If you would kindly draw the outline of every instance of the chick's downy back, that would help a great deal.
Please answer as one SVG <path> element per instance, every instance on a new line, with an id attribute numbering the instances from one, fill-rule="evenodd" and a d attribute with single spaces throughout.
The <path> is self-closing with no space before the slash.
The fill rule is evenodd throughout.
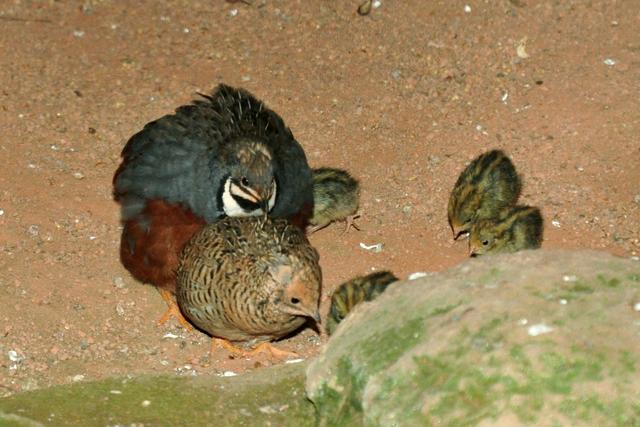
<path id="1" fill-rule="evenodd" d="M 461 234 L 468 232 L 473 221 L 478 218 L 488 218 L 497 215 L 500 210 L 515 204 L 521 191 L 521 180 L 511 160 L 500 150 L 492 150 L 482 154 L 471 162 L 460 175 L 451 193 L 448 206 L 448 220 L 454 234 L 454 238 Z"/>
<path id="2" fill-rule="evenodd" d="M 345 219 L 358 211 L 360 190 L 358 181 L 354 178 L 346 171 L 340 169 L 326 168 L 312 169 L 314 207 L 313 208 L 313 216 L 308 222 L 317 229 L 321 228 L 334 221 Z"/>
<path id="3" fill-rule="evenodd" d="M 342 284 L 336 289 L 332 295 L 329 313 L 326 323 L 325 328 L 329 335 L 333 334 L 339 323 L 359 304 L 366 301 L 371 301 L 384 292 L 389 285 L 399 279 L 389 271 L 380 271 L 364 276 L 358 276 Z"/>
<path id="4" fill-rule="evenodd" d="M 514 252 L 525 249 L 535 249 L 540 247 L 543 239 L 543 218 L 538 208 L 527 206 L 516 206 L 502 210 L 496 218 L 481 219 L 475 222 L 471 228 L 469 239 L 470 254 L 475 256 L 489 253 Z"/>
<path id="5" fill-rule="evenodd" d="M 195 236 L 184 249 L 177 275 L 177 300 L 182 311 L 195 325 L 213 336 L 233 341 L 277 339 L 293 332 L 305 323 L 308 317 L 319 320 L 318 309 L 321 281 L 318 253 L 310 244 L 300 229 L 291 225 L 287 221 L 248 217 L 238 218 L 230 217 L 208 226 Z"/>

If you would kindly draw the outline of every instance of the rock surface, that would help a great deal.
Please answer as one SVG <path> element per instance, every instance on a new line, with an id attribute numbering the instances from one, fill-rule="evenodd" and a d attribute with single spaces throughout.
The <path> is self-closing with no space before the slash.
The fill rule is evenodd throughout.
<path id="1" fill-rule="evenodd" d="M 411 426 L 582 425 L 640 426 L 640 262 L 597 252 L 525 251 L 514 255 L 490 256 L 470 260 L 445 272 L 413 281 L 396 283 L 375 301 L 358 307 L 339 327 L 319 356 L 308 368 L 306 387 L 308 396 L 315 404 L 321 425 Z"/>
<path id="2" fill-rule="evenodd" d="M 114 379 L 60 386 L 19 394 L 0 400 L 0 426 L 29 427 L 47 425 L 80 426 L 239 426 L 313 426 L 315 421 L 313 407 L 304 396 L 304 363 L 271 367 L 247 374 L 223 378 L 215 376 L 190 377 L 162 376 L 145 376 L 129 379 Z"/>

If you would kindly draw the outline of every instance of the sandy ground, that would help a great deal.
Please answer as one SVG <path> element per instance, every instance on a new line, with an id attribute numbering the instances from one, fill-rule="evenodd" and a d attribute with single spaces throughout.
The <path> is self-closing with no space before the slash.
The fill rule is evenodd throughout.
<path id="1" fill-rule="evenodd" d="M 495 147 L 507 150 L 525 180 L 522 202 L 541 206 L 546 222 L 544 248 L 598 248 L 628 257 L 640 253 L 640 38 L 640 10 L 636 1 L 413 1 L 385 0 L 367 16 L 357 15 L 357 1 L 254 0 L 252 5 L 214 1 L 9 1 L 0 3 L 0 391 L 0 395 L 62 383 L 146 372 L 175 372 L 181 375 L 248 371 L 274 362 L 266 358 L 232 359 L 222 350 L 208 355 L 209 339 L 197 332 L 188 333 L 174 323 L 160 327 L 155 324 L 165 305 L 154 288 L 137 283 L 119 263 L 119 210 L 111 195 L 111 181 L 124 142 L 146 123 L 224 82 L 245 87 L 282 115 L 306 150 L 311 166 L 347 167 L 362 183 L 360 231 L 343 234 L 339 224 L 310 236 L 322 257 L 325 299 L 342 280 L 376 269 L 390 269 L 402 277 L 416 271 L 440 271 L 466 258 L 466 244 L 452 242 L 446 218 L 447 197 L 463 165 L 483 151 Z M 321 340 L 309 329 L 277 345 L 307 357 L 317 353 Z M 385 245 L 381 253 L 365 252 L 359 243 Z"/>

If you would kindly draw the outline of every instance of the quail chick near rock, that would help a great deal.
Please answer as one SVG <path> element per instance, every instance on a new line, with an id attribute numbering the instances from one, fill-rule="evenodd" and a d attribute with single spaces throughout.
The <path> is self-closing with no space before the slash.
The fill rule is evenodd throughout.
<path id="1" fill-rule="evenodd" d="M 390 271 L 382 271 L 363 276 L 359 276 L 344 283 L 339 286 L 332 296 L 330 309 L 325 328 L 327 334 L 332 335 L 340 322 L 352 311 L 355 306 L 365 301 L 371 301 L 384 292 L 388 285 L 398 280 Z"/>
<path id="2" fill-rule="evenodd" d="M 459 177 L 450 196 L 448 207 L 448 219 L 455 239 L 468 233 L 472 224 L 476 219 L 494 217 L 504 208 L 515 205 L 521 190 L 521 181 L 511 160 L 501 150 L 494 150 L 484 153 L 472 161 L 464 170 Z"/>
<path id="3" fill-rule="evenodd" d="M 170 307 L 162 322 L 172 315 L 188 325 L 180 315 L 172 296 L 175 291 L 175 273 L 180 253 L 186 242 L 204 226 L 227 216 L 269 215 L 278 218 L 288 218 L 302 222 L 310 216 L 313 202 L 311 173 L 303 150 L 281 118 L 247 91 L 221 84 L 213 93 L 177 109 L 174 113 L 149 123 L 128 141 L 122 152 L 122 161 L 114 177 L 114 197 L 121 205 L 121 218 L 123 225 L 120 253 L 122 263 L 137 280 L 157 286 Z"/>
<path id="4" fill-rule="evenodd" d="M 285 353 L 272 347 L 268 342 L 289 335 L 306 323 L 309 318 L 320 321 L 318 310 L 321 285 L 321 272 L 318 253 L 310 244 L 302 231 L 284 219 L 229 217 L 205 227 L 185 246 L 177 273 L 177 301 L 182 311 L 191 322 L 235 353 L 244 353 L 223 340 L 264 342 L 253 351 L 268 350 L 277 356 Z"/>
<path id="5" fill-rule="evenodd" d="M 476 256 L 488 253 L 513 252 L 525 249 L 535 249 L 541 246 L 543 235 L 543 219 L 539 209 L 535 207 L 525 206 L 517 206 L 503 209 L 496 218 L 480 219 L 472 224 L 469 239 L 469 251 L 471 256 Z"/>
<path id="6" fill-rule="evenodd" d="M 313 214 L 309 221 L 310 227 L 308 232 L 312 233 L 325 227 L 332 222 L 341 220 L 345 221 L 345 233 L 352 226 L 357 229 L 354 220 L 358 217 L 357 212 L 359 204 L 359 196 L 360 190 L 358 181 L 350 175 L 347 171 L 331 168 L 318 168 L 312 170 L 313 190 L 313 197 L 314 201 Z"/>

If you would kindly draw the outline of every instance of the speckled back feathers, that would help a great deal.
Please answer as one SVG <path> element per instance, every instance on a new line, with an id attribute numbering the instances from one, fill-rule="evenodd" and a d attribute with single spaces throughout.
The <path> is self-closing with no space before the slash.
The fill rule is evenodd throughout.
<path id="1" fill-rule="evenodd" d="M 288 334 L 305 323 L 307 317 L 313 317 L 317 314 L 321 282 L 321 274 L 318 254 L 301 231 L 284 220 L 275 220 L 255 217 L 243 218 L 231 217 L 207 226 L 191 240 L 184 249 L 177 275 L 178 288 L 177 299 L 182 311 L 195 325 L 214 336 L 237 341 L 253 339 L 261 340 L 276 339 Z"/>

